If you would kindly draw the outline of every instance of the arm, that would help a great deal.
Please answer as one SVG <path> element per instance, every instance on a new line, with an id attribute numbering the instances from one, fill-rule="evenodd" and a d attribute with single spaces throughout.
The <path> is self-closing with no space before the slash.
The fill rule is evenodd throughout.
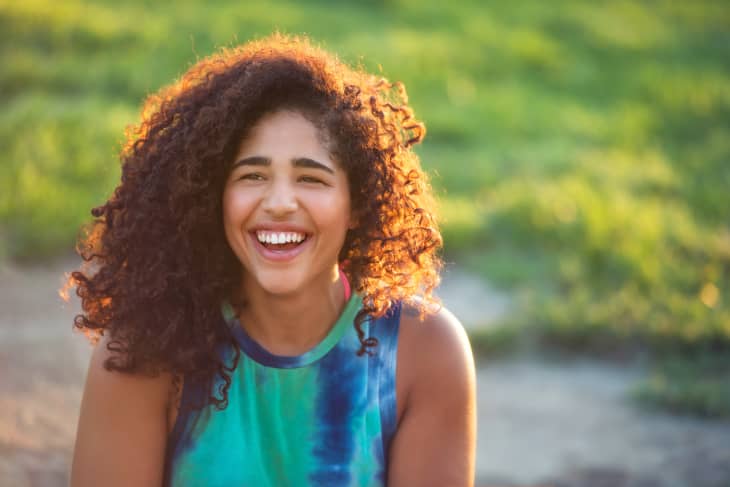
<path id="1" fill-rule="evenodd" d="M 471 350 L 466 334 L 457 319 L 445 309 L 429 316 L 422 322 L 404 312 L 401 322 L 401 332 L 399 340 L 397 381 L 403 384 L 398 393 L 398 402 L 403 401 L 401 417 L 390 450 L 388 483 L 390 487 L 413 486 L 464 487 L 473 485 L 475 468 L 476 414 L 475 372 Z"/>
<path id="2" fill-rule="evenodd" d="M 102 339 L 93 352 L 89 368 L 81 407 L 71 474 L 71 487 L 99 486 L 160 486 L 162 482 L 164 457 L 167 433 L 167 413 L 171 387 L 171 376 L 163 374 L 153 378 L 145 376 L 105 370 L 102 363 L 112 354 L 106 349 L 107 339 Z"/>

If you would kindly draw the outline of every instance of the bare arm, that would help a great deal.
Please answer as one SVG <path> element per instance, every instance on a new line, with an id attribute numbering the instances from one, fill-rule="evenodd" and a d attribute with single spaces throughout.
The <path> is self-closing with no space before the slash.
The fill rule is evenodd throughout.
<path id="1" fill-rule="evenodd" d="M 170 375 L 161 375 L 155 378 L 107 371 L 102 365 L 110 353 L 106 348 L 106 340 L 101 340 L 93 352 L 87 377 L 81 408 L 71 474 L 71 487 L 99 486 L 120 486 L 159 487 L 162 482 L 164 458 L 167 433 L 167 413 L 171 387 Z"/>
<path id="2" fill-rule="evenodd" d="M 404 384 L 397 401 L 403 401 L 403 412 L 390 450 L 388 485 L 392 487 L 411 486 L 465 487 L 473 485 L 474 479 L 476 431 L 476 401 L 474 364 L 469 343 L 462 326 L 452 314 L 443 309 L 420 324 L 416 318 L 404 316 L 401 321 L 401 335 L 399 339 L 398 380 Z"/>

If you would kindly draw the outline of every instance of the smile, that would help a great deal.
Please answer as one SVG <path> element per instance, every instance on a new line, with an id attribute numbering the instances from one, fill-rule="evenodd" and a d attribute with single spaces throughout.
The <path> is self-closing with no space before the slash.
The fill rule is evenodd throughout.
<path id="1" fill-rule="evenodd" d="M 258 229 L 251 232 L 256 248 L 265 259 L 272 261 L 282 262 L 291 260 L 301 253 L 307 245 L 309 241 L 309 236 L 306 232 L 289 230 L 285 231 L 265 229 Z"/>

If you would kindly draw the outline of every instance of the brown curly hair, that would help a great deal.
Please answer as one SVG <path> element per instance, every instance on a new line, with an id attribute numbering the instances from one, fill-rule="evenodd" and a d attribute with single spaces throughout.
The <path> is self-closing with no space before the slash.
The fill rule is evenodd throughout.
<path id="1" fill-rule="evenodd" d="M 68 278 L 81 300 L 83 311 L 73 322 L 95 342 L 102 335 L 109 335 L 108 350 L 116 352 L 105 364 L 106 369 L 155 375 L 163 371 L 205 386 L 221 382 L 205 401 L 225 408 L 232 367 L 221 358 L 217 349 L 235 342 L 222 320 L 220 306 L 240 281 L 241 266 L 226 240 L 222 219 L 222 191 L 240 142 L 263 115 L 283 108 L 297 110 L 313 121 L 325 136 L 334 159 L 346 170 L 357 226 L 349 231 L 339 256 L 353 289 L 362 296 L 364 304 L 354 323 L 361 341 L 360 355 L 378 342 L 364 336 L 361 326 L 366 318 L 381 316 L 397 301 L 409 302 L 423 313 L 437 300 L 431 295 L 439 281 L 441 237 L 436 221 L 434 201 L 429 183 L 411 146 L 423 140 L 426 128 L 414 118 L 403 86 L 351 68 L 305 38 L 276 35 L 222 51 L 198 62 L 173 84 L 150 96 L 143 106 L 141 124 L 128 130 L 127 142 L 121 153 L 122 179 L 107 202 L 91 211 L 94 218 L 76 247 L 85 264 Z"/>

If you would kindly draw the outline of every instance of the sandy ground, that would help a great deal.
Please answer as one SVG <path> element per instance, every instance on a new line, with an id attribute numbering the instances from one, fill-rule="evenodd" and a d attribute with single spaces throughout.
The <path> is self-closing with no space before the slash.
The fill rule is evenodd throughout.
<path id="1" fill-rule="evenodd" d="M 613 487 L 730 487 L 730 422 L 700 420 L 639 410 L 627 399 L 631 386 L 646 373 L 639 366 L 621 366 L 586 360 L 547 360 L 534 357 L 522 357 L 478 364 L 478 412 L 479 430 L 477 460 L 478 485 L 500 486 Z M 70 260 L 31 268 L 0 267 L 0 486 L 29 486 L 56 487 L 66 485 L 82 389 L 90 348 L 84 337 L 72 331 L 72 319 L 77 310 L 77 303 L 66 304 L 57 296 L 64 272 L 72 269 L 74 261 Z M 509 312 L 509 300 L 468 274 L 450 269 L 441 292 L 446 304 L 470 327 L 486 325 L 502 313 Z"/>

